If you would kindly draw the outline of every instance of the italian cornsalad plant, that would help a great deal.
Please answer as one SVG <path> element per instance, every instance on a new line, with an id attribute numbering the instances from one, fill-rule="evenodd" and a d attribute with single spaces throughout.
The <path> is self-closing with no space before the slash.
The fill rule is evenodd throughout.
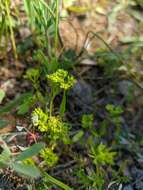
<path id="1" fill-rule="evenodd" d="M 133 68 L 132 62 L 138 63 L 142 56 L 141 52 L 142 44 L 137 41 L 130 46 L 128 46 L 127 40 L 122 51 L 115 52 L 99 34 L 89 30 L 85 26 L 84 30 L 82 25 L 89 26 L 85 19 L 89 20 L 89 14 L 93 21 L 102 16 L 101 23 L 103 19 L 112 22 L 107 24 L 110 28 L 117 16 L 117 11 L 127 10 L 131 17 L 135 17 L 136 20 L 140 20 L 140 27 L 142 27 L 143 20 L 137 12 L 137 9 L 142 9 L 142 1 L 135 1 L 126 3 L 117 1 L 114 2 L 96 1 L 96 3 L 84 0 L 0 0 L 0 113 L 0 190 L 120 190 L 143 190 L 143 180 L 142 164 L 143 160 L 142 149 L 143 140 L 141 136 L 140 132 L 136 135 L 134 131 L 141 121 L 142 109 L 138 106 L 142 100 L 142 73 L 137 74 L 141 67 Z M 103 36 L 110 36 L 108 42 L 113 41 L 110 30 Z M 66 48 L 66 45 L 73 44 L 76 40 L 75 48 Z M 131 55 L 135 52 L 136 56 L 131 59 Z M 92 47 L 93 39 L 96 43 Z M 81 38 L 82 45 L 78 44 Z M 103 48 L 96 47 L 102 44 Z M 119 6 L 113 8 L 116 3 Z M 92 53 L 88 53 L 91 47 Z M 91 7 L 91 3 L 96 5 Z M 71 30 L 75 32 L 73 36 Z M 96 51 L 93 51 L 95 45 Z M 105 15 L 108 19 L 104 19 Z"/>

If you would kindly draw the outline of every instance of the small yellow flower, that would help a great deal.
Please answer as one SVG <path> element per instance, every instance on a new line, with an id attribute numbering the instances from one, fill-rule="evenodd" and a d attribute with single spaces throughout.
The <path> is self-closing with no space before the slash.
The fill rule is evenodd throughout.
<path id="1" fill-rule="evenodd" d="M 29 79 L 30 80 L 34 83 L 38 81 L 40 76 L 40 73 L 38 69 L 36 69 L 30 68 L 32 69 L 28 69 L 26 73 L 25 78 Z"/>
<path id="2" fill-rule="evenodd" d="M 55 154 L 51 148 L 46 148 L 42 150 L 40 154 L 41 158 L 43 158 L 46 163 L 49 167 L 51 167 L 56 164 L 58 160 L 58 156 Z"/>
<path id="3" fill-rule="evenodd" d="M 33 159 L 31 158 L 29 158 L 25 160 L 22 162 L 26 165 L 30 165 L 35 166 L 35 163 Z"/>
<path id="4" fill-rule="evenodd" d="M 68 131 L 68 127 L 66 123 L 62 122 L 60 118 L 58 117 L 53 116 L 49 117 L 49 119 L 47 125 L 50 132 L 50 135 L 49 135 L 51 139 L 55 140 L 62 139 L 63 141 L 63 137 L 67 136 Z"/>
<path id="5" fill-rule="evenodd" d="M 48 115 L 43 112 L 41 108 L 37 108 L 33 111 L 32 116 L 32 121 L 33 125 L 38 127 L 38 129 L 42 132 L 46 132 L 47 130 L 47 125 Z"/>
<path id="6" fill-rule="evenodd" d="M 48 136 L 51 140 L 59 140 L 66 141 L 66 137 L 68 140 L 68 134 L 69 126 L 64 122 L 63 122 L 61 118 L 57 116 L 49 116 L 43 112 L 41 108 L 37 108 L 33 111 L 32 116 L 32 120 L 33 126 L 37 127 L 38 128 L 40 132 L 47 132 Z"/>
<path id="7" fill-rule="evenodd" d="M 93 114 L 83 114 L 82 119 L 82 127 L 87 129 L 88 128 L 92 128 L 94 124 L 92 123 L 94 123 L 94 119 Z"/>
<path id="8" fill-rule="evenodd" d="M 53 83 L 57 85 L 62 89 L 67 90 L 73 86 L 76 82 L 75 78 L 74 77 L 69 75 L 68 72 L 62 69 L 58 69 L 55 73 L 48 75 L 47 78 L 53 82 Z"/>

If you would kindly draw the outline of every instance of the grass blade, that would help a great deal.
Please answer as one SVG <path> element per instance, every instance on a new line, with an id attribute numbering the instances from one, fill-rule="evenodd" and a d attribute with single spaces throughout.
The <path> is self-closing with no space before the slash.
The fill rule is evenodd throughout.
<path id="1" fill-rule="evenodd" d="M 65 190 L 73 190 L 73 188 L 71 188 L 62 182 L 53 177 L 46 173 L 44 173 L 44 175 L 49 182 L 51 182 L 51 183 L 56 185 L 61 188 Z"/>
<path id="2" fill-rule="evenodd" d="M 1 108 L 0 109 L 0 114 L 2 114 L 10 111 L 16 107 L 16 106 L 21 104 L 23 102 L 24 98 L 26 98 L 31 95 L 31 92 L 27 93 L 25 93 L 17 97 L 9 103 L 4 106 Z"/>
<path id="3" fill-rule="evenodd" d="M 16 161 L 22 161 L 35 155 L 39 153 L 39 151 L 45 147 L 45 144 L 43 143 L 37 143 L 33 145 L 29 148 L 24 151 L 19 155 L 16 157 Z"/>

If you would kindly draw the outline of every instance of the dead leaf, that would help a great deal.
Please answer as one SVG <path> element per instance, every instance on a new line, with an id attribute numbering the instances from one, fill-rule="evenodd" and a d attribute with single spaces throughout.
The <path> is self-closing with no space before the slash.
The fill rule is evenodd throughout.
<path id="1" fill-rule="evenodd" d="M 16 125 L 16 121 L 14 117 L 11 115 L 5 115 L 1 117 L 1 119 L 7 121 L 8 123 L 4 128 L 0 129 L 0 135 L 8 133 L 14 130 Z"/>

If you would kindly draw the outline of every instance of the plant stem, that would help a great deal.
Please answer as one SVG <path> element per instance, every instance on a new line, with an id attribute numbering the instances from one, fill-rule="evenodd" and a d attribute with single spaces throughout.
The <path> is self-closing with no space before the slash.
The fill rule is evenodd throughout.
<path id="1" fill-rule="evenodd" d="M 50 107 L 50 116 L 52 116 L 53 107 L 53 103 L 55 96 L 55 94 L 52 90 L 51 94 Z"/>
<path id="2" fill-rule="evenodd" d="M 5 2 L 6 11 L 9 23 L 9 27 L 11 39 L 11 41 L 14 53 L 14 57 L 17 59 L 18 58 L 17 53 L 15 41 L 14 34 L 12 26 L 12 22 L 10 14 L 10 10 L 9 5 L 7 0 Z"/>
<path id="3" fill-rule="evenodd" d="M 72 188 L 60 181 L 48 174 L 49 173 L 44 172 L 43 175 L 44 176 L 46 177 L 47 181 L 48 181 L 54 184 L 64 190 L 73 190 L 73 188 Z"/>
<path id="4" fill-rule="evenodd" d="M 56 14 L 55 23 L 55 37 L 54 41 L 55 39 L 55 45 L 54 43 L 55 49 L 55 54 L 58 46 L 58 32 L 59 18 L 59 0 L 56 0 L 56 11 L 55 16 Z"/>
<path id="5" fill-rule="evenodd" d="M 45 4 L 45 6 L 49 11 L 53 18 L 55 18 L 55 14 L 54 13 L 50 7 L 51 6 L 48 6 L 46 2 L 42 0 L 41 0 L 41 4 L 42 2 L 44 6 Z"/>
<path id="6" fill-rule="evenodd" d="M 66 109 L 66 91 L 64 89 L 62 101 L 60 108 L 60 113 L 61 117 L 63 117 Z"/>

